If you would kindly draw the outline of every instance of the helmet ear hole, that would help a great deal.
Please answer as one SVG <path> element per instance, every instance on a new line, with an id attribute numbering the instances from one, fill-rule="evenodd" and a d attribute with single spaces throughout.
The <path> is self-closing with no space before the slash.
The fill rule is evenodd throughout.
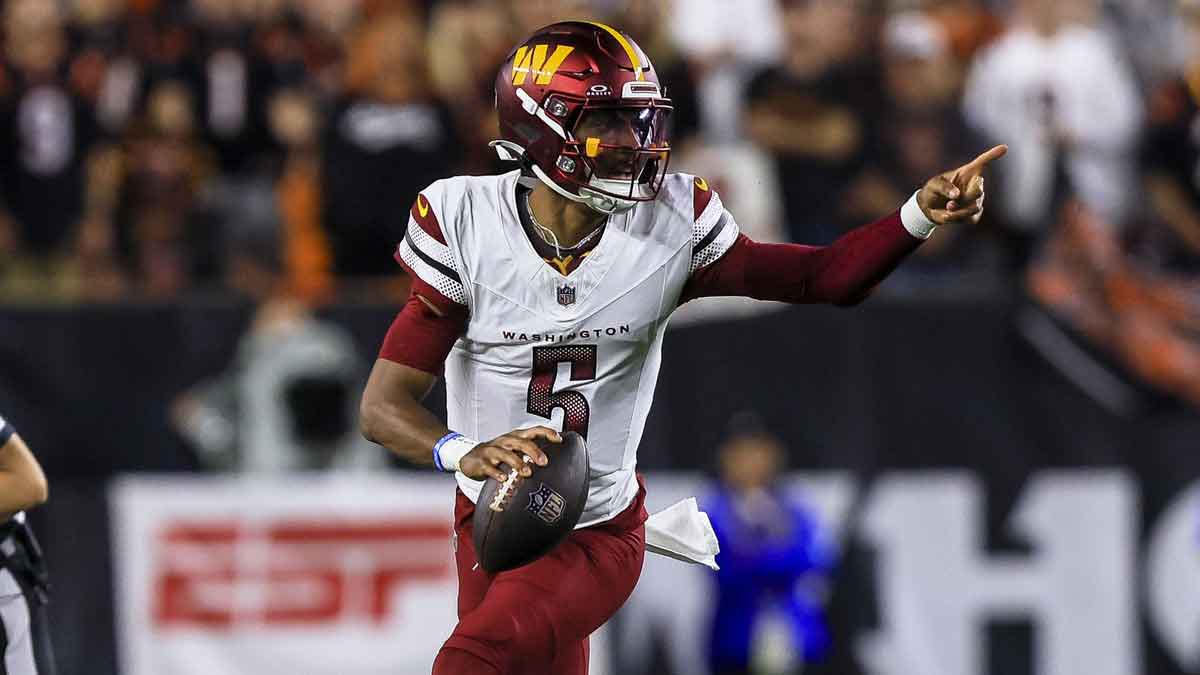
<path id="1" fill-rule="evenodd" d="M 546 110 L 552 115 L 559 118 L 563 118 L 568 114 L 569 110 L 568 106 L 561 99 L 554 97 L 549 100 L 545 105 Z"/>
<path id="2" fill-rule="evenodd" d="M 560 155 L 556 163 L 557 168 L 567 174 L 573 174 L 577 166 L 575 160 L 564 155 Z"/>

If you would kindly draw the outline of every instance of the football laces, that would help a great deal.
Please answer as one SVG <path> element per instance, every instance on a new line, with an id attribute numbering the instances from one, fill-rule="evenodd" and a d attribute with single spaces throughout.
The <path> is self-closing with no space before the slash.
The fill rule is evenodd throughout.
<path id="1" fill-rule="evenodd" d="M 509 472 L 505 481 L 501 484 L 488 508 L 495 512 L 503 512 L 511 501 L 514 494 L 524 479 L 520 474 L 518 469 L 514 468 Z M 527 456 L 523 456 L 524 463 L 527 464 L 531 463 L 531 458 Z"/>

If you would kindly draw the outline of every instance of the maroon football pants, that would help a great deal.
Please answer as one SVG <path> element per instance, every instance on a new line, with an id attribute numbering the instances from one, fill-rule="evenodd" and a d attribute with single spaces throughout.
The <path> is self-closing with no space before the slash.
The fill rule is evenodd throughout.
<path id="1" fill-rule="evenodd" d="M 630 595 L 640 575 L 644 558 L 645 532 L 644 483 L 633 503 L 613 520 L 575 531 L 554 551 L 526 566 L 493 575 L 476 566 L 472 522 L 475 506 L 459 490 L 455 510 L 456 559 L 459 585 L 457 626 L 443 646 L 433 666 L 433 675 L 586 675 L 588 668 L 588 636 L 616 613 Z"/>

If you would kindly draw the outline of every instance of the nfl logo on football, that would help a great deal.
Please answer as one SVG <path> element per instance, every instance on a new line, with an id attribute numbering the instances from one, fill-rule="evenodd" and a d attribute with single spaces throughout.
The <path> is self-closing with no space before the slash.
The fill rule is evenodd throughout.
<path id="1" fill-rule="evenodd" d="M 543 483 L 537 490 L 530 494 L 530 502 L 528 506 L 528 510 L 546 523 L 551 524 L 556 522 L 562 517 L 565 506 L 565 502 L 562 496 Z"/>
<path id="2" fill-rule="evenodd" d="M 564 285 L 557 288 L 557 300 L 559 305 L 566 306 L 576 303 L 576 290 L 574 286 Z"/>

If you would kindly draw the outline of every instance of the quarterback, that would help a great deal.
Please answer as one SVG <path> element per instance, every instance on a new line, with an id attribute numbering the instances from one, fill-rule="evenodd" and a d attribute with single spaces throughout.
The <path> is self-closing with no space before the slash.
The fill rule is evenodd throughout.
<path id="1" fill-rule="evenodd" d="M 735 219 L 703 177 L 668 173 L 670 103 L 648 58 L 631 38 L 610 26 L 588 22 L 562 22 L 542 28 L 518 45 L 502 65 L 496 81 L 496 101 L 502 138 L 492 144 L 502 158 L 520 165 L 504 175 L 456 177 L 438 181 L 416 195 L 396 258 L 412 277 L 411 294 L 386 336 L 364 394 L 360 411 L 363 435 L 411 461 L 455 474 L 458 486 L 455 516 L 459 622 L 433 664 L 434 675 L 586 674 L 589 636 L 624 603 L 639 577 L 645 550 L 644 487 L 635 470 L 637 450 L 656 385 L 665 328 L 673 310 L 691 299 L 727 294 L 794 303 L 857 304 L 939 225 L 977 222 L 983 209 L 983 167 L 1006 152 L 1000 145 L 964 166 L 933 178 L 892 214 L 848 233 L 828 247 L 758 243 L 741 234 Z M 530 472 L 525 459 L 542 466 L 549 460 L 533 440 L 573 429 L 587 439 L 590 457 L 589 487 L 584 513 L 572 535 L 550 554 L 526 566 L 491 576 L 478 567 L 472 547 L 471 518 L 484 479 L 506 480 L 500 463 Z M 447 425 L 420 404 L 440 375 L 447 381 Z"/>

